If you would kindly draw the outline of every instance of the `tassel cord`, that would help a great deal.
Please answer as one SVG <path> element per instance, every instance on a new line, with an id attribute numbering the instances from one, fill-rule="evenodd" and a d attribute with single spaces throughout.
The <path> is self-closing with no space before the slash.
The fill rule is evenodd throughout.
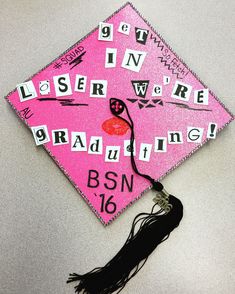
<path id="1" fill-rule="evenodd" d="M 128 108 L 124 105 L 127 116 L 129 120 L 129 121 L 122 117 L 121 117 L 114 112 L 113 113 L 115 116 L 120 118 L 126 122 L 129 126 L 131 131 L 130 142 L 131 157 L 131 161 L 132 167 L 135 172 L 135 173 L 151 182 L 152 185 L 154 183 L 154 179 L 149 176 L 149 175 L 141 173 L 138 169 L 134 158 L 134 142 L 135 138 L 134 129 L 134 124 L 129 112 Z M 119 100 L 119 104 L 120 102 L 122 100 Z"/>
<path id="2" fill-rule="evenodd" d="M 150 213 L 139 213 L 133 220 L 130 232 L 125 243 L 115 256 L 103 267 L 98 267 L 83 275 L 79 275 L 75 273 L 69 275 L 68 283 L 76 281 L 80 282 L 75 288 L 75 293 L 94 294 L 110 294 L 116 291 L 120 293 L 128 281 L 137 274 L 139 270 L 143 267 L 149 256 L 159 244 L 165 241 L 173 230 L 178 226 L 183 216 L 183 206 L 179 199 L 172 195 L 168 195 L 164 199 L 169 205 L 170 209 L 165 211 L 164 207 L 155 212 L 154 211 L 157 203 L 153 206 Z M 148 180 L 156 191 L 162 191 L 164 187 L 162 184 L 156 181 L 148 175 L 144 174 L 139 171 L 135 162 L 134 153 L 134 142 L 135 138 L 134 129 L 134 124 L 127 108 L 124 102 L 115 98 L 110 98 L 110 108 L 112 113 L 123 120 L 129 125 L 131 132 L 130 140 L 131 156 L 131 165 L 136 174 Z M 112 108 L 112 100 L 122 106 L 122 110 L 117 113 Z M 120 115 L 125 109 L 128 120 Z"/>

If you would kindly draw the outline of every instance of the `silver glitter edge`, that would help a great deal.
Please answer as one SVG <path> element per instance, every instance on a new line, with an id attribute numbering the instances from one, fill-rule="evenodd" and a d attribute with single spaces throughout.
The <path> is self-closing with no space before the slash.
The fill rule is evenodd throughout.
<path id="1" fill-rule="evenodd" d="M 136 197 L 127 205 L 119 211 L 118 211 L 116 215 L 106 223 L 104 221 L 99 213 L 93 206 L 89 200 L 86 196 L 74 182 L 71 178 L 66 170 L 55 157 L 52 153 L 47 147 L 43 145 L 43 147 L 61 170 L 86 202 L 91 209 L 95 214 L 104 226 L 109 225 L 129 207 L 135 202 L 139 199 L 148 191 L 152 188 L 152 185 L 149 186 Z M 154 29 L 154 28 L 142 15 L 131 2 L 127 2 L 107 18 L 103 21 L 105 22 L 109 20 L 116 14 L 128 5 L 130 5 L 133 9 L 143 20 L 151 29 L 161 40 L 172 52 L 178 59 L 187 69 L 190 72 L 196 77 L 205 88 L 208 88 L 202 80 L 198 76 L 194 71 L 190 69 L 186 63 L 183 60 L 172 48 L 164 39 L 161 34 Z M 55 62 L 58 59 L 71 50 L 98 29 L 98 25 L 96 27 L 74 44 L 53 60 L 34 74 L 24 81 L 25 82 L 32 79 L 35 76 Z M 161 180 L 176 168 L 181 165 L 184 161 L 190 157 L 200 148 L 211 139 L 206 139 L 183 158 L 162 175 L 161 177 L 155 180 Z M 214 93 L 214 92 L 209 89 L 209 92 L 228 113 L 232 117 L 229 121 L 216 131 L 218 133 L 224 129 L 227 125 L 233 121 L 235 117 L 232 113 L 220 100 Z M 19 111 L 13 105 L 8 98 L 12 93 L 16 91 L 16 88 L 11 91 L 4 97 L 8 102 L 21 120 L 25 123 L 27 127 L 31 130 L 31 129 L 26 120 L 22 118 Z"/>

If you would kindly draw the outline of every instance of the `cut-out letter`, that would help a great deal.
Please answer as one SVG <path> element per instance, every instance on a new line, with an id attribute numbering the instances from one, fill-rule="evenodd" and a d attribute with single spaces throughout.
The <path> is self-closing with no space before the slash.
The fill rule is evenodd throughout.
<path id="1" fill-rule="evenodd" d="M 101 98 L 105 98 L 107 93 L 107 80 L 91 80 L 90 83 L 90 97 Z"/>
<path id="2" fill-rule="evenodd" d="M 170 77 L 168 76 L 163 76 L 163 84 L 166 85 L 170 83 Z"/>
<path id="3" fill-rule="evenodd" d="M 146 44 L 147 39 L 149 32 L 149 30 L 139 28 L 135 27 L 136 41 L 137 42 L 144 45 Z"/>
<path id="4" fill-rule="evenodd" d="M 46 125 L 43 125 L 39 126 L 31 127 L 31 128 L 35 142 L 37 146 L 40 145 L 44 144 L 50 141 L 50 136 L 49 138 L 48 130 Z"/>
<path id="5" fill-rule="evenodd" d="M 85 132 L 72 132 L 71 141 L 71 151 L 87 151 L 86 134 Z"/>
<path id="6" fill-rule="evenodd" d="M 162 86 L 160 85 L 154 84 L 153 91 L 152 89 L 152 94 L 153 98 L 155 96 L 162 96 Z"/>
<path id="7" fill-rule="evenodd" d="M 141 68 L 147 53 L 142 51 L 138 51 L 129 49 L 126 49 L 124 57 L 122 63 L 122 67 L 135 72 L 139 72 Z"/>
<path id="8" fill-rule="evenodd" d="M 86 90 L 87 76 L 83 76 L 83 75 L 76 74 L 75 86 L 74 91 L 79 92 L 85 92 Z"/>
<path id="9" fill-rule="evenodd" d="M 131 151 L 130 140 L 124 140 L 124 156 L 131 156 Z M 136 153 L 136 148 L 135 139 L 133 142 L 133 154 L 135 157 Z"/>
<path id="10" fill-rule="evenodd" d="M 173 89 L 171 97 L 177 99 L 185 101 L 187 101 L 189 100 L 192 89 L 192 86 L 181 82 L 180 81 L 176 81 Z"/>
<path id="11" fill-rule="evenodd" d="M 217 124 L 212 122 L 210 122 L 208 126 L 207 134 L 207 138 L 214 139 L 216 138 L 217 126 Z"/>
<path id="12" fill-rule="evenodd" d="M 36 96 L 37 98 L 37 93 L 34 86 L 33 82 L 31 80 L 17 85 L 17 88 L 21 103 L 22 102 L 35 98 Z"/>
<path id="13" fill-rule="evenodd" d="M 183 144 L 183 139 L 182 132 L 180 131 L 168 131 L 168 144 Z"/>
<path id="14" fill-rule="evenodd" d="M 187 130 L 187 142 L 197 143 L 201 143 L 204 129 L 203 128 L 193 127 L 188 127 Z"/>
<path id="15" fill-rule="evenodd" d="M 149 83 L 149 80 L 139 80 L 135 81 L 131 81 L 133 87 L 136 95 L 137 96 L 144 98 L 145 98 L 147 91 Z"/>
<path id="16" fill-rule="evenodd" d="M 91 136 L 90 141 L 88 152 L 88 154 L 102 154 L 103 150 L 103 141 L 102 137 L 98 136 Z"/>
<path id="17" fill-rule="evenodd" d="M 106 162 L 119 162 L 120 152 L 120 146 L 106 146 L 105 161 Z"/>
<path id="18" fill-rule="evenodd" d="M 194 103 L 197 104 L 208 105 L 208 99 L 209 93 L 208 89 L 202 89 L 200 90 L 195 90 L 194 93 Z"/>
<path id="19" fill-rule="evenodd" d="M 155 152 L 167 152 L 167 138 L 165 137 L 155 137 L 154 153 Z"/>
<path id="20" fill-rule="evenodd" d="M 121 34 L 129 35 L 130 31 L 130 24 L 124 22 L 120 22 L 119 29 L 118 27 L 118 32 L 123 33 Z"/>
<path id="21" fill-rule="evenodd" d="M 72 92 L 70 80 L 69 74 L 62 74 L 64 75 L 55 76 L 53 77 L 54 83 L 55 92 L 57 97 L 60 96 L 67 96 L 72 94 Z"/>
<path id="22" fill-rule="evenodd" d="M 113 24 L 106 23 L 102 22 L 100 22 L 99 25 L 99 27 L 98 40 L 105 41 L 113 41 Z"/>
<path id="23" fill-rule="evenodd" d="M 40 81 L 39 83 L 39 87 L 40 95 L 48 95 L 50 92 L 50 84 L 49 80 L 44 80 L 46 81 Z"/>
<path id="24" fill-rule="evenodd" d="M 68 133 L 68 129 L 59 129 L 55 130 L 52 130 L 53 145 L 55 146 L 67 144 L 69 143 Z"/>
<path id="25" fill-rule="evenodd" d="M 139 156 L 139 160 L 145 161 L 149 161 L 150 159 L 151 152 L 152 148 L 152 144 L 141 143 L 140 148 Z"/>
<path id="26" fill-rule="evenodd" d="M 112 68 L 116 67 L 116 61 L 117 53 L 117 49 L 115 48 L 106 48 L 105 66 L 105 68 Z"/>

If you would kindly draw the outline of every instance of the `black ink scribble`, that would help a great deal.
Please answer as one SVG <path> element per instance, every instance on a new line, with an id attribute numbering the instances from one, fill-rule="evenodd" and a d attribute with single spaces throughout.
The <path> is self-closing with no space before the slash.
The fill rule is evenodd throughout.
<path id="1" fill-rule="evenodd" d="M 211 109 L 199 108 L 193 108 L 187 105 L 187 104 L 175 102 L 167 102 L 165 103 L 172 104 L 173 104 L 177 106 L 178 107 L 183 108 L 188 110 L 201 111 L 212 111 Z"/>
<path id="2" fill-rule="evenodd" d="M 41 102 L 50 101 L 57 101 L 63 106 L 88 106 L 88 104 L 82 103 L 74 103 L 72 102 L 76 99 L 72 99 L 56 98 L 38 98 L 37 100 Z"/>
<path id="3" fill-rule="evenodd" d="M 82 103 L 77 103 L 65 102 L 61 102 L 59 103 L 63 106 L 88 106 L 88 104 Z"/>
<path id="4" fill-rule="evenodd" d="M 127 98 L 128 101 L 132 103 L 138 102 L 138 105 L 139 109 L 148 108 L 153 108 L 157 106 L 158 105 L 164 106 L 163 105 L 163 101 L 160 99 L 139 99 Z"/>
<path id="5" fill-rule="evenodd" d="M 168 69 L 168 70 L 172 72 L 172 74 L 176 75 L 178 79 L 182 79 L 189 73 L 187 72 L 184 74 L 181 73 L 182 76 L 184 77 L 180 76 L 180 72 L 177 71 L 177 68 L 172 67 L 172 63 L 172 59 L 168 60 L 168 62 L 167 64 L 167 59 L 161 56 L 160 56 L 157 58 L 161 60 L 159 61 L 165 65 Z M 157 48 L 159 48 L 162 53 L 165 47 L 165 45 L 161 42 L 160 38 L 158 41 L 157 37 L 152 34 L 151 33 L 150 39 L 153 40 L 154 44 L 156 44 Z M 170 62 L 171 60 L 171 63 L 168 63 Z"/>
<path id="6" fill-rule="evenodd" d="M 173 73 L 171 74 L 175 74 L 176 75 L 178 79 L 182 79 L 184 77 L 180 77 L 178 72 L 177 71 L 176 73 L 174 68 L 171 68 L 171 64 L 167 63 L 167 60 L 164 59 L 164 57 L 158 57 L 159 60 L 160 58 L 160 62 L 164 64 L 164 67 L 165 65 L 168 69 L 169 70 Z"/>
<path id="7" fill-rule="evenodd" d="M 74 65 L 69 69 L 72 69 L 83 61 L 82 58 L 85 54 L 86 52 L 87 51 L 84 52 L 77 57 L 68 64 L 70 65 Z"/>
<path id="8" fill-rule="evenodd" d="M 164 46 L 165 45 L 161 44 L 161 40 L 156 40 L 158 39 L 154 36 L 152 35 L 154 34 L 151 34 L 150 39 L 152 39 L 153 40 L 156 45 L 157 43 L 157 47 L 160 48 L 161 51 L 163 51 L 164 47 Z"/>
<path id="9" fill-rule="evenodd" d="M 60 69 L 62 67 L 62 63 L 58 61 L 56 63 L 55 61 L 54 68 L 56 69 Z"/>
<path id="10" fill-rule="evenodd" d="M 72 99 L 65 99 L 51 98 L 39 98 L 36 100 L 43 101 L 57 101 L 66 100 L 64 101 L 70 100 L 74 100 Z"/>

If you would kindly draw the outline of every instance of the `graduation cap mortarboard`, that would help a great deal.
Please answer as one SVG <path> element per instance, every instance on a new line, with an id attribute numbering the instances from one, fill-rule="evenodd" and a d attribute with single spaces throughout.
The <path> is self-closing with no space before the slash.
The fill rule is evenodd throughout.
<path id="1" fill-rule="evenodd" d="M 179 223 L 183 214 L 181 202 L 176 198 L 165 191 L 159 181 L 209 140 L 215 138 L 217 133 L 233 120 L 233 116 L 219 100 L 176 54 L 163 39 L 137 11 L 131 4 L 127 3 L 90 33 L 29 79 L 20 85 L 8 95 L 7 99 L 17 113 L 32 130 L 37 145 L 42 145 L 62 170 L 105 226 L 112 221 L 131 204 L 151 188 L 155 189 L 158 193 L 155 200 L 160 209 L 157 213 L 153 210 L 149 213 L 141 213 L 134 220 L 130 234 L 124 246 L 107 265 L 84 275 L 71 274 L 69 281 L 81 281 L 76 288 L 77 292 L 84 290 L 88 293 L 109 293 L 123 288 L 125 284 L 140 268 L 148 256 L 158 244 L 162 242 Z"/>

